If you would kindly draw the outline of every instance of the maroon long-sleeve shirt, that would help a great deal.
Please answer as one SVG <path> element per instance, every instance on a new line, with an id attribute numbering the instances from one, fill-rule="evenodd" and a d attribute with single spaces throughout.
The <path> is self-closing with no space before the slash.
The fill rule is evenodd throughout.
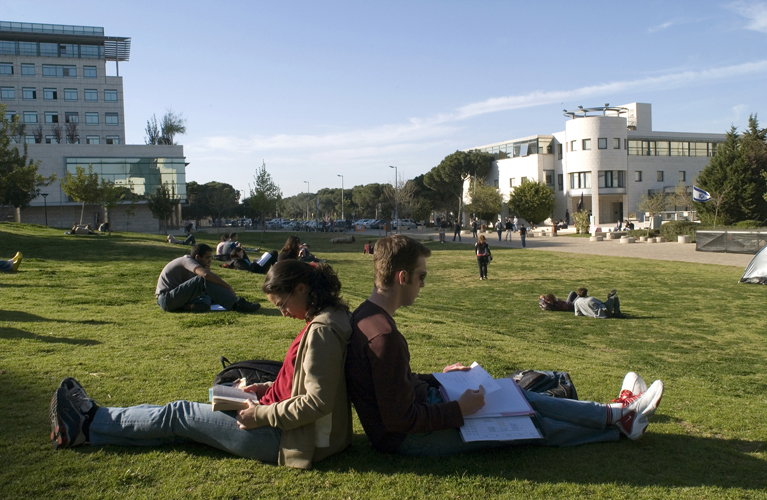
<path id="1" fill-rule="evenodd" d="M 384 452 L 395 452 L 407 434 L 431 432 L 463 426 L 463 418 L 457 401 L 433 405 L 428 403 L 428 388 L 439 385 L 433 375 L 413 374 L 410 367 L 410 355 L 407 341 L 398 330 L 392 317 L 383 309 L 369 301 L 365 301 L 354 311 L 352 324 L 353 330 L 347 356 L 346 367 L 348 391 L 366 433 L 374 447 Z"/>

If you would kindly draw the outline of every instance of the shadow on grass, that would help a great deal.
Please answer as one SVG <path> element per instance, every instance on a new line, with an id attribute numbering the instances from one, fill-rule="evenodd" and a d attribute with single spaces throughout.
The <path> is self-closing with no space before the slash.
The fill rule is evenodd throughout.
<path id="1" fill-rule="evenodd" d="M 73 323 L 97 325 L 113 324 L 115 322 L 98 320 L 72 320 L 47 318 L 22 311 L 8 311 L 0 310 L 0 317 L 3 321 L 14 322 L 50 322 Z"/>
<path id="2" fill-rule="evenodd" d="M 45 336 L 14 328 L 0 328 L 0 338 L 9 340 L 20 339 L 36 340 L 37 341 L 49 343 L 61 343 L 77 345 L 89 345 L 87 346 L 102 344 L 98 341 L 85 339 L 76 339 L 63 337 Z"/>

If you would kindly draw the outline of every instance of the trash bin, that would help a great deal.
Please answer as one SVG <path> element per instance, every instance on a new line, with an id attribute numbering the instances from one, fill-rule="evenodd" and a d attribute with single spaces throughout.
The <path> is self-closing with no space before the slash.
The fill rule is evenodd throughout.
<path id="1" fill-rule="evenodd" d="M 445 241 L 445 233 L 444 231 L 440 231 L 439 234 L 439 239 L 440 243 L 444 243 Z"/>

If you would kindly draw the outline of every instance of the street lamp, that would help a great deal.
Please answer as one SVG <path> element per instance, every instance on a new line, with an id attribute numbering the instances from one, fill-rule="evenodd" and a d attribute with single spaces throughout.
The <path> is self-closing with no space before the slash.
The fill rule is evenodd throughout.
<path id="1" fill-rule="evenodd" d="M 338 177 L 341 177 L 342 183 L 342 193 L 341 191 L 342 199 L 342 220 L 344 220 L 344 224 L 345 224 L 344 207 L 344 187 L 343 178 L 344 176 L 340 174 L 337 174 Z"/>
<path id="2" fill-rule="evenodd" d="M 307 211 L 306 218 L 308 221 L 309 217 L 309 198 L 307 198 Z M 302 181 L 307 184 L 307 193 L 309 196 L 310 192 L 310 186 L 309 181 Z"/>
<path id="3" fill-rule="evenodd" d="M 41 193 L 41 195 L 44 199 L 44 203 L 45 221 L 45 225 L 48 226 L 47 215 L 47 197 L 49 193 Z"/>
<path id="4" fill-rule="evenodd" d="M 398 185 L 398 168 L 395 166 L 390 166 L 390 168 L 394 168 L 395 170 L 395 186 L 394 184 L 395 190 L 395 220 L 397 223 L 397 232 L 399 232 L 398 208 L 397 183 Z"/>

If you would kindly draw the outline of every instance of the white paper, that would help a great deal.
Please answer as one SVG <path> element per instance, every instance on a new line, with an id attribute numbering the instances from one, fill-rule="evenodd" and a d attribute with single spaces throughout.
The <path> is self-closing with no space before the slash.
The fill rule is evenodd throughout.
<path id="1" fill-rule="evenodd" d="M 465 425 L 460 428 L 461 434 L 464 442 L 481 441 L 507 441 L 531 439 L 540 439 L 542 437 L 530 418 L 525 416 L 511 417 L 483 418 L 466 420 Z"/>
<path id="2" fill-rule="evenodd" d="M 533 415 L 534 411 L 527 400 L 524 397 L 513 379 L 508 378 L 494 380 L 499 386 L 499 390 L 485 394 L 485 406 L 477 412 L 470 415 L 464 416 L 464 419 L 471 419 L 489 417 L 496 417 L 523 416 Z"/>
<path id="3" fill-rule="evenodd" d="M 471 366 L 471 370 L 467 371 L 452 371 L 445 373 L 432 373 L 442 386 L 449 400 L 454 401 L 458 399 L 467 389 L 477 390 L 481 384 L 484 387 L 486 395 L 500 389 L 500 385 L 492 377 L 488 372 L 475 362 Z"/>
<path id="4" fill-rule="evenodd" d="M 210 308 L 211 311 L 226 311 L 226 309 L 222 306 L 218 304 L 212 304 Z"/>
<path id="5" fill-rule="evenodd" d="M 263 267 L 271 258 L 271 253 L 267 252 L 265 252 L 260 258 L 257 262 L 259 265 Z"/>

